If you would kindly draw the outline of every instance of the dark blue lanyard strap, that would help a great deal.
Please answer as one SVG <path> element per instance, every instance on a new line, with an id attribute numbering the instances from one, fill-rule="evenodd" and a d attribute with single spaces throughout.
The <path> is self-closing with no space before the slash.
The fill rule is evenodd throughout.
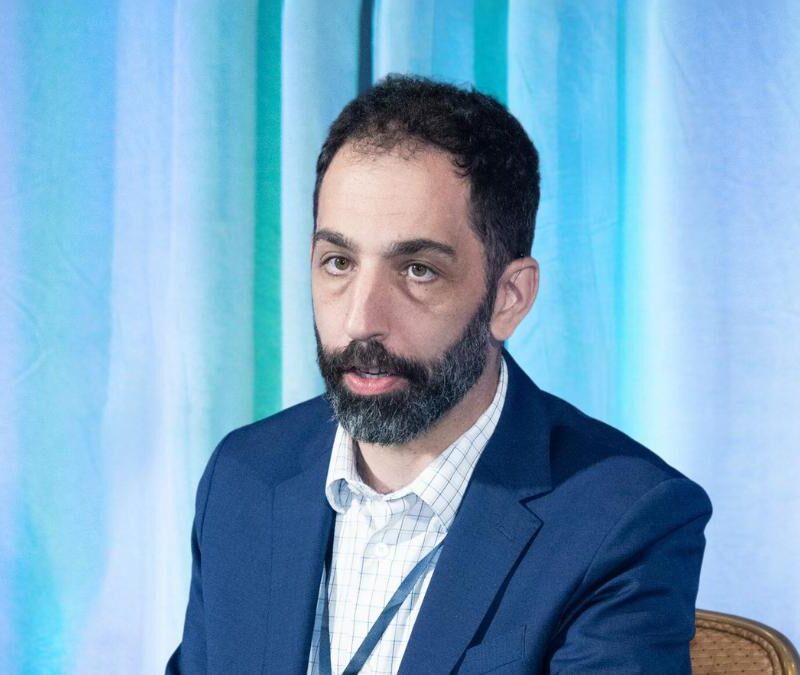
<path id="1" fill-rule="evenodd" d="M 442 540 L 425 556 L 420 560 L 403 580 L 369 631 L 341 675 L 356 675 L 360 671 L 401 606 L 427 568 L 432 559 L 441 546 L 444 540 Z M 323 593 L 323 607 L 319 647 L 319 668 L 321 675 L 332 675 L 331 662 L 329 623 L 329 583 L 332 560 L 333 537 L 331 537 L 325 562 L 325 589 Z"/>

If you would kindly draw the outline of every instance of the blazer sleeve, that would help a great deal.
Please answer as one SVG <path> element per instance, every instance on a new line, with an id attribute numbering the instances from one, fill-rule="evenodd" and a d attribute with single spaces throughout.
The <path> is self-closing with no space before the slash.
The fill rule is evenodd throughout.
<path id="1" fill-rule="evenodd" d="M 574 673 L 657 674 L 691 673 L 689 644 L 694 634 L 695 602 L 705 541 L 703 530 L 711 515 L 711 504 L 704 490 L 686 478 L 670 478 L 656 485 L 637 500 L 612 527 L 594 556 L 551 650 L 550 672 L 565 675 Z"/>
<path id="2" fill-rule="evenodd" d="M 166 665 L 166 675 L 199 675 L 207 672 L 206 660 L 205 622 L 202 587 L 202 531 L 214 470 L 218 456 L 226 439 L 222 440 L 212 455 L 199 482 L 195 503 L 195 514 L 191 535 L 191 549 L 192 559 L 190 587 L 182 640 Z"/>

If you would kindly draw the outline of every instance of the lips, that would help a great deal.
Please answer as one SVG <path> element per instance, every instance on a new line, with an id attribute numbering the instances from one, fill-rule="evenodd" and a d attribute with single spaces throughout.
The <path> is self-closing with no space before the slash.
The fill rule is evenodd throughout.
<path id="1" fill-rule="evenodd" d="M 349 369 L 344 374 L 343 379 L 348 389 L 356 394 L 365 395 L 372 395 L 386 393 L 403 387 L 406 380 L 401 376 L 377 369 L 362 370 L 360 369 Z"/>
<path id="2" fill-rule="evenodd" d="M 362 377 L 369 378 L 376 378 L 394 375 L 394 374 L 385 369 L 377 368 L 362 368 L 356 367 L 349 370 L 353 372 Z"/>
<path id="3" fill-rule="evenodd" d="M 427 381 L 427 371 L 423 365 L 412 360 L 391 354 L 383 345 L 376 341 L 361 342 L 353 341 L 342 351 L 326 352 L 321 346 L 318 338 L 318 359 L 323 377 L 329 390 L 340 388 L 354 395 L 367 397 L 378 394 L 397 393 L 421 386 Z"/>

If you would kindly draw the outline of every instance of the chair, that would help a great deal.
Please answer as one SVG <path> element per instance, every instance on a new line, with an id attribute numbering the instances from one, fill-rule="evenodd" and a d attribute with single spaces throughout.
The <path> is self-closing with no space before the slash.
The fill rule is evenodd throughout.
<path id="1" fill-rule="evenodd" d="M 696 634 L 690 646 L 692 668 L 694 675 L 761 675 L 765 674 L 784 675 L 798 675 L 800 671 L 800 656 L 790 641 L 778 631 L 755 621 L 732 615 L 705 610 L 696 610 Z"/>

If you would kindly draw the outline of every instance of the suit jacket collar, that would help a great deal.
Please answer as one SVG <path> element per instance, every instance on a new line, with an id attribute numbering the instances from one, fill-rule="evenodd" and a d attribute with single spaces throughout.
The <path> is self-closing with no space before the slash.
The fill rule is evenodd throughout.
<path id="1" fill-rule="evenodd" d="M 478 463 L 437 564 L 400 667 L 401 675 L 423 672 L 450 672 L 468 647 L 510 570 L 540 528 L 542 522 L 526 505 L 528 500 L 551 489 L 549 450 L 550 421 L 542 393 L 506 352 L 509 379 L 507 394 L 501 418 Z M 333 511 L 325 498 L 325 480 L 336 426 L 326 422 L 310 447 L 298 448 L 298 454 L 308 458 L 303 471 L 274 487 L 271 533 L 272 560 L 267 641 L 265 647 L 265 672 L 305 673 L 325 552 L 333 523 Z"/>
<path id="2" fill-rule="evenodd" d="M 495 432 L 489 441 L 477 469 L 493 474 L 497 482 L 505 486 L 522 500 L 552 490 L 549 447 L 552 423 L 550 412 L 546 404 L 545 396 L 508 353 L 505 349 L 503 353 L 507 363 L 509 378 L 506 402 Z M 489 476 L 481 476 L 482 481 Z"/>
<path id="3" fill-rule="evenodd" d="M 268 629 L 263 673 L 306 673 L 325 552 L 334 522 L 334 513 L 325 497 L 325 482 L 336 425 L 326 420 L 310 447 L 297 448 L 298 456 L 306 456 L 303 471 L 274 487 L 271 530 L 271 549 L 272 553 Z M 309 422 L 319 424 L 319 419 Z"/>
<path id="4" fill-rule="evenodd" d="M 528 508 L 529 499 L 551 490 L 549 447 L 550 422 L 543 395 L 508 354 L 504 353 L 510 371 L 507 398 L 497 427 L 477 465 L 459 512 L 447 537 L 416 622 L 400 668 L 401 675 L 423 672 L 451 672 L 475 636 L 493 601 L 515 563 L 537 533 L 543 521 Z"/>

